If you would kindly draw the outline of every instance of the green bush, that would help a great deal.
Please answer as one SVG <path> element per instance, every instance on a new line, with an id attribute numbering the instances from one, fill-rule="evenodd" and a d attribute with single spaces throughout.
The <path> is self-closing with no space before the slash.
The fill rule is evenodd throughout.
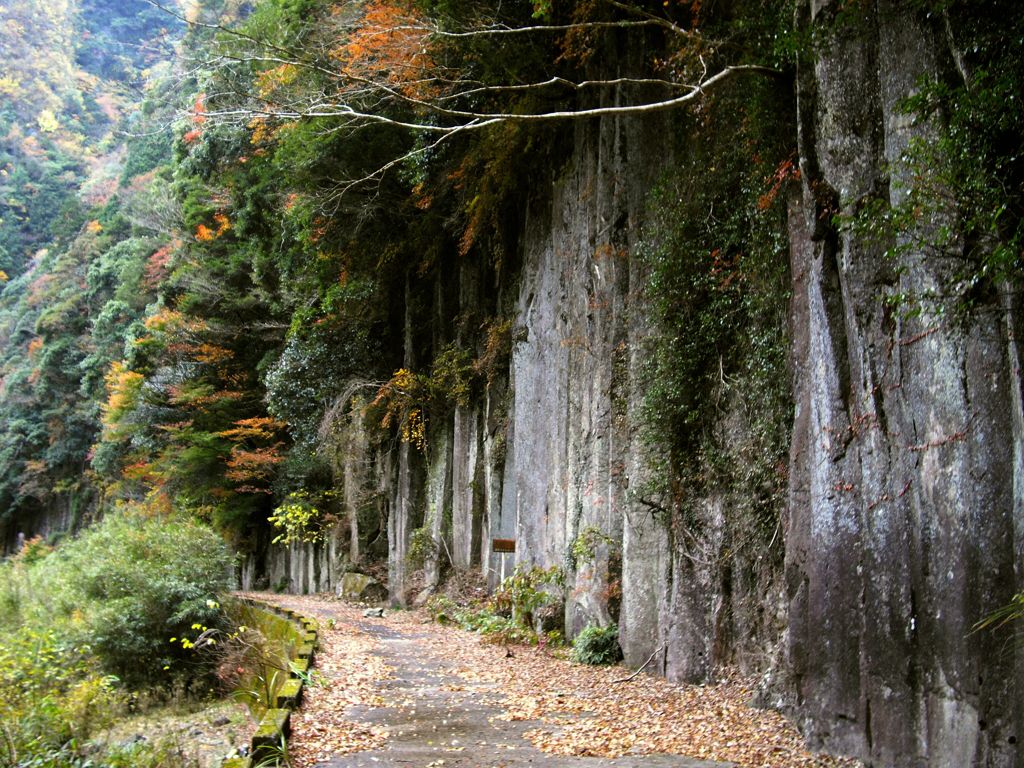
<path id="1" fill-rule="evenodd" d="M 535 565 L 528 567 L 524 563 L 516 566 L 514 572 L 501 583 L 491 599 L 491 609 L 499 615 L 510 615 L 512 619 L 523 627 L 533 627 L 535 616 L 541 609 L 557 603 L 561 598 L 560 591 L 564 585 L 564 573 L 560 567 L 555 566 L 545 569 Z"/>
<path id="2" fill-rule="evenodd" d="M 617 627 L 613 625 L 602 627 L 590 623 L 573 641 L 572 660 L 581 663 L 593 665 L 613 664 L 623 657 L 618 642 Z"/>
<path id="3" fill-rule="evenodd" d="M 35 541 L 0 567 L 0 766 L 69 768 L 91 758 L 96 765 L 163 765 L 157 748 L 118 755 L 118 748 L 108 749 L 88 742 L 125 712 L 129 698 L 124 687 L 160 686 L 204 679 L 203 658 L 170 638 L 199 635 L 197 627 L 214 626 L 222 620 L 215 597 L 226 588 L 231 559 L 218 536 L 194 522 L 121 512 L 86 530 L 80 537 L 52 552 Z"/>
<path id="4" fill-rule="evenodd" d="M 54 589 L 53 608 L 58 620 L 66 621 L 72 635 L 92 648 L 106 670 L 133 687 L 164 681 L 178 672 L 194 675 L 195 656 L 170 638 L 196 635 L 195 626 L 215 626 L 222 618 L 216 596 L 228 588 L 231 558 L 220 537 L 197 522 L 127 513 L 109 517 L 41 562 L 45 580 Z"/>
<path id="5" fill-rule="evenodd" d="M 525 626 L 509 616 L 496 613 L 492 603 L 475 606 L 461 606 L 443 594 L 432 597 L 425 606 L 436 622 L 443 624 L 453 624 L 464 630 L 478 633 L 486 638 L 488 642 L 500 644 L 517 644 L 530 645 L 537 644 L 539 638 L 532 628 Z"/>
<path id="6" fill-rule="evenodd" d="M 24 757 L 67 753 L 68 745 L 82 742 L 90 733 L 107 726 L 122 709 L 123 697 L 116 689 L 116 680 L 96 673 L 87 648 L 77 646 L 51 629 L 23 627 L 3 636 L 0 648 L 0 765 L 25 766 Z"/>

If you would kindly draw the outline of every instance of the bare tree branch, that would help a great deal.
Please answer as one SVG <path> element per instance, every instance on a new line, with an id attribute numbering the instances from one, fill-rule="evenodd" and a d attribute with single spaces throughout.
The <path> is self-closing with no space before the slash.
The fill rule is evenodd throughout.
<path id="1" fill-rule="evenodd" d="M 631 20 L 579 22 L 561 25 L 536 25 L 519 27 L 499 26 L 486 27 L 458 32 L 444 30 L 437 27 L 421 25 L 405 25 L 392 27 L 378 34 L 387 34 L 397 31 L 418 31 L 434 37 L 460 39 L 489 36 L 546 33 L 559 33 L 587 29 L 624 29 L 656 26 L 668 28 L 678 34 L 691 37 L 692 33 L 656 16 L 650 19 L 631 21 Z"/>
<path id="2" fill-rule="evenodd" d="M 319 104 L 306 110 L 278 110 L 268 107 L 261 107 L 227 110 L 213 110 L 201 113 L 208 118 L 221 118 L 260 117 L 293 120 L 320 118 L 350 118 L 427 132 L 447 134 L 479 130 L 502 122 L 517 123 L 551 122 L 601 117 L 651 113 L 676 108 L 697 99 L 710 89 L 739 74 L 752 73 L 781 76 L 781 72 L 773 68 L 757 65 L 738 65 L 726 67 L 702 82 L 694 85 L 679 84 L 675 87 L 688 89 L 688 93 L 667 99 L 642 103 L 534 113 L 482 112 L 446 108 L 420 99 L 404 97 L 408 101 L 443 116 L 465 118 L 468 122 L 452 125 L 438 125 L 425 122 L 413 122 L 376 113 L 366 112 L 347 104 Z"/>
<path id="3" fill-rule="evenodd" d="M 657 78 L 633 78 L 623 77 L 604 80 L 588 80 L 577 82 L 556 76 L 547 80 L 521 84 L 489 86 L 483 85 L 470 89 L 439 96 L 437 101 L 447 101 L 475 95 L 537 90 L 556 85 L 578 91 L 588 88 L 605 88 L 625 85 L 648 86 L 659 86 L 674 89 L 690 87 L 679 82 Z"/>
<path id="4" fill-rule="evenodd" d="M 190 19 L 156 0 L 146 2 L 190 26 L 222 33 L 221 49 L 203 65 L 226 73 L 219 92 L 208 94 L 204 106 L 192 110 L 193 121 L 246 125 L 255 120 L 290 122 L 315 120 L 330 123 L 329 131 L 388 126 L 435 138 L 389 160 L 371 172 L 336 184 L 332 201 L 356 186 L 380 180 L 391 170 L 412 159 L 433 152 L 450 139 L 502 124 L 540 124 L 653 113 L 685 107 L 739 74 L 781 76 L 779 69 L 746 63 L 726 66 L 709 75 L 705 58 L 697 56 L 703 71 L 691 82 L 655 77 L 618 77 L 576 80 L 556 75 L 530 82 L 485 83 L 431 60 L 431 41 L 464 40 L 567 33 L 579 30 L 628 30 L 658 27 L 687 40 L 704 40 L 698 32 L 619 0 L 603 0 L 610 7 L 634 18 L 510 26 L 489 18 L 473 28 L 447 29 L 412 12 L 392 17 L 391 26 L 368 27 L 366 18 L 349 14 L 342 20 L 336 15 L 314 31 L 299 51 L 221 23 Z M 532 93 L 559 95 L 614 91 L 615 101 L 609 105 L 519 112 L 498 101 L 496 97 Z M 310 74 L 298 87 L 277 84 L 269 74 L 288 66 Z M 358 12 L 361 5 L 344 6 Z"/>
<path id="5" fill-rule="evenodd" d="M 658 647 L 642 665 L 627 677 L 616 679 L 611 682 L 614 684 L 618 684 L 631 681 L 635 678 L 653 661 L 655 657 L 665 649 L 665 643 L 662 646 Z"/>

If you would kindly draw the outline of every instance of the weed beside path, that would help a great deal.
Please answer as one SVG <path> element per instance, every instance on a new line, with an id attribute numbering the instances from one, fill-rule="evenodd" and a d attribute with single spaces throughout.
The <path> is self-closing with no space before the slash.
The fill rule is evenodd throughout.
<path id="1" fill-rule="evenodd" d="M 629 674 L 623 667 L 589 667 L 560 659 L 535 648 L 496 646 L 471 633 L 433 623 L 424 612 L 388 611 L 383 619 L 362 617 L 362 610 L 329 597 L 309 596 L 253 595 L 317 618 L 321 624 L 321 646 L 315 663 L 323 682 L 308 689 L 306 702 L 294 719 L 290 753 L 295 767 L 409 766 L 413 768 L 452 768 L 456 766 L 617 766 L 694 768 L 724 763 L 749 768 L 852 767 L 859 763 L 806 752 L 796 729 L 777 712 L 752 708 L 753 680 L 737 677 L 716 685 L 682 686 L 646 674 L 624 683 L 614 682 Z"/>

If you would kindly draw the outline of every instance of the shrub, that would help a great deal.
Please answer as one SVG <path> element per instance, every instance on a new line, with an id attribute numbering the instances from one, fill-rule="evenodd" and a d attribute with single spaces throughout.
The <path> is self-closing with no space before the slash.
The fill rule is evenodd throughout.
<path id="1" fill-rule="evenodd" d="M 221 539 L 209 529 L 192 521 L 160 518 L 128 513 L 109 517 L 41 562 L 44 580 L 54 592 L 52 611 L 56 620 L 66 622 L 70 635 L 91 648 L 107 671 L 134 687 L 170 679 L 176 673 L 195 675 L 195 656 L 169 639 L 186 635 L 195 625 L 214 626 L 222 620 L 216 596 L 228 588 L 231 558 Z"/>
<path id="2" fill-rule="evenodd" d="M 572 660 L 581 663 L 593 665 L 613 664 L 623 657 L 617 640 L 617 627 L 613 625 L 602 627 L 590 624 L 574 639 L 572 654 Z"/>
<path id="3" fill-rule="evenodd" d="M 558 566 L 545 569 L 536 566 L 528 567 L 518 566 L 512 576 L 505 579 L 494 594 L 485 601 L 476 600 L 467 605 L 460 605 L 446 595 L 436 595 L 427 600 L 426 607 L 436 622 L 443 624 L 453 624 L 467 631 L 477 632 L 485 637 L 487 642 L 502 644 L 518 644 L 557 647 L 562 645 L 562 634 L 558 629 L 541 634 L 534 624 L 542 624 L 545 611 L 561 612 L 561 595 L 546 588 L 559 589 L 564 583 L 564 574 Z"/>
<path id="4" fill-rule="evenodd" d="M 164 746 L 120 748 L 92 744 L 88 741 L 126 710 L 128 700 L 123 683 L 135 686 L 202 680 L 203 659 L 170 638 L 198 632 L 192 627 L 218 624 L 221 615 L 214 598 L 226 587 L 231 559 L 219 537 L 197 523 L 131 513 L 112 515 L 54 552 L 32 542 L 0 568 L 0 766 L 64 768 L 87 765 L 128 766 L 184 765 L 183 760 L 167 761 Z"/>
<path id="5" fill-rule="evenodd" d="M 483 636 L 486 642 L 497 644 L 518 644 L 529 645 L 538 643 L 538 637 L 532 628 L 525 626 L 509 616 L 496 613 L 492 604 L 478 607 L 460 606 L 446 596 L 438 595 L 433 597 L 427 602 L 426 606 L 436 622 L 443 624 L 453 624 L 464 630 L 475 632 Z"/>
<path id="6" fill-rule="evenodd" d="M 492 599 L 492 606 L 496 613 L 503 615 L 510 614 L 513 620 L 525 627 L 532 627 L 536 613 L 541 609 L 558 601 L 561 596 L 554 591 L 561 589 L 564 583 L 564 573 L 557 565 L 546 569 L 536 566 L 527 567 L 521 564 L 516 566 L 514 573 L 502 582 Z"/>
<path id="7" fill-rule="evenodd" d="M 76 645 L 52 629 L 22 627 L 5 635 L 0 647 L 0 765 L 30 765 L 20 761 L 25 757 L 72 755 L 74 747 L 98 729 L 108 726 L 123 709 L 124 697 L 116 688 L 116 679 L 97 674 L 88 649 Z M 37 764 L 59 766 L 64 764 L 55 760 Z"/>

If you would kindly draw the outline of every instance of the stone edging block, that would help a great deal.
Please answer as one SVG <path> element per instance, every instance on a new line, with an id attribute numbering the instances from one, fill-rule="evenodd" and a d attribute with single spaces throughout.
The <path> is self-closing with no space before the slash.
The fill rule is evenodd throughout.
<path id="1" fill-rule="evenodd" d="M 290 662 L 291 676 L 281 687 L 275 695 L 274 708 L 267 710 L 252 739 L 249 757 L 229 758 L 222 763 L 221 768 L 252 768 L 254 760 L 271 758 L 289 734 L 290 713 L 301 704 L 304 675 L 308 674 L 318 641 L 318 625 L 315 620 L 305 617 L 290 609 L 283 608 L 251 598 L 239 598 L 253 608 L 282 616 L 297 625 L 296 632 L 302 639 L 295 659 Z"/>
<path id="2" fill-rule="evenodd" d="M 283 745 L 290 732 L 290 721 L 291 710 L 286 708 L 279 709 L 268 709 L 265 714 L 252 738 L 251 756 L 253 760 L 259 761 L 274 757 Z"/>
<path id="3" fill-rule="evenodd" d="M 275 695 L 274 707 L 280 709 L 296 709 L 301 702 L 303 683 L 301 679 L 297 678 L 291 678 L 284 682 Z"/>

